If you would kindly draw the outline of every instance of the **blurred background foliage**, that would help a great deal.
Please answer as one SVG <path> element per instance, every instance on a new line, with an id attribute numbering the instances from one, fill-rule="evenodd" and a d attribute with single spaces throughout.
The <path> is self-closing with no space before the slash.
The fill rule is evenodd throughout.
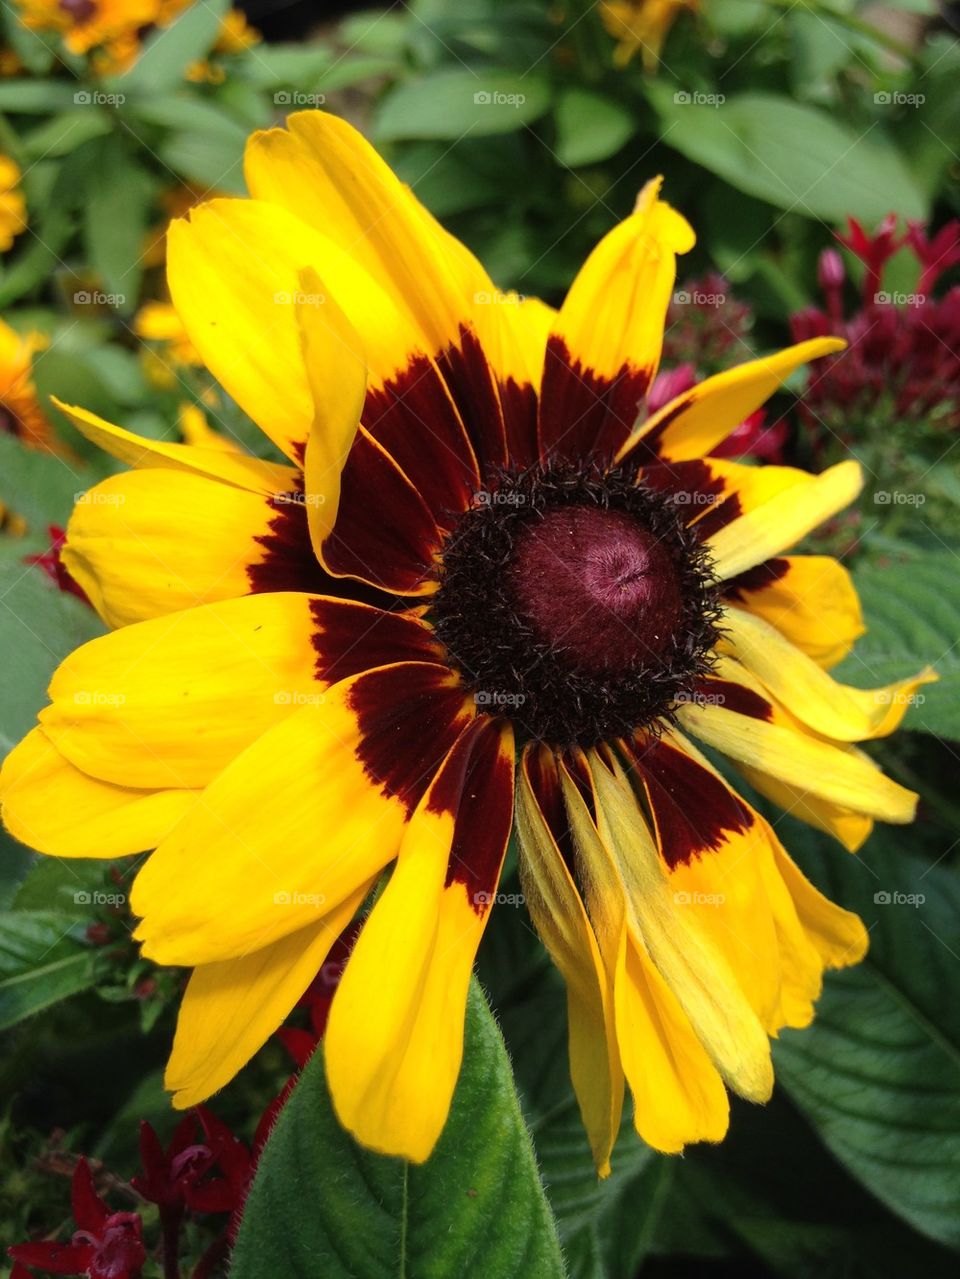
<path id="1" fill-rule="evenodd" d="M 103 628 L 58 563 L 57 542 L 75 499 L 116 466 L 79 438 L 49 399 L 79 404 L 142 435 L 269 448 L 201 368 L 164 291 L 164 226 L 202 198 L 241 191 L 244 138 L 295 109 L 333 109 L 361 126 L 431 210 L 481 257 L 500 288 L 558 303 L 581 261 L 654 173 L 699 232 L 669 313 L 664 368 L 673 388 L 809 333 L 843 332 L 851 350 L 792 383 L 736 434 L 728 454 L 818 468 L 852 450 L 868 471 L 864 499 L 807 547 L 841 554 L 854 570 L 870 629 L 838 675 L 866 686 L 933 662 L 942 678 L 911 706 L 903 735 L 871 748 L 889 771 L 923 796 L 916 827 L 876 833 L 855 859 L 788 817 L 786 842 L 821 888 L 863 915 L 873 938 L 867 963 L 828 981 L 816 1025 L 777 1044 L 778 1090 L 767 1111 L 736 1104 L 729 1141 L 673 1160 L 653 1155 L 625 1130 L 609 1182 L 596 1183 L 566 1073 L 564 997 L 519 909 L 495 911 L 479 974 L 502 1028 L 547 1191 L 543 1201 L 500 1041 L 477 995 L 467 1031 L 480 1063 L 462 1083 L 447 1143 L 418 1180 L 413 1210 L 385 1161 L 350 1150 L 331 1126 L 316 1055 L 306 1071 L 297 1116 L 285 1113 L 265 1156 L 279 1201 L 258 1184 L 240 1234 L 235 1274 L 299 1273 L 284 1250 L 293 1234 L 332 1274 L 378 1277 L 397 1240 L 447 1234 L 486 1260 L 477 1274 L 515 1274 L 509 1252 L 492 1249 L 491 1234 L 541 1231 L 533 1274 L 629 1279 L 635 1275 L 955 1275 L 960 1235 L 960 950 L 956 773 L 960 738 L 960 287 L 960 127 L 960 50 L 955 9 L 924 0 L 887 7 L 847 0 L 425 0 L 352 12 L 253 0 L 239 11 L 223 0 L 9 0 L 0 9 L 0 739 L 4 751 L 30 728 L 57 660 Z M 322 974 L 289 1024 L 182 1139 L 205 1153 L 164 1197 L 146 1185 L 141 1120 L 169 1141 L 175 1122 L 160 1081 L 183 974 L 147 965 L 129 939 L 128 866 L 37 860 L 0 835 L 0 1079 L 9 1102 L 0 1121 L 0 1243 L 70 1238 L 68 1180 L 83 1152 L 112 1211 L 139 1212 L 146 1242 L 145 1276 L 222 1274 L 256 1152 L 258 1119 L 316 1043 L 337 973 Z M 508 1220 L 485 1171 L 490 1145 L 468 1137 L 491 1112 L 516 1158 L 501 1190 L 524 1210 Z M 475 1212 L 444 1199 L 459 1149 L 477 1180 Z M 371 1252 L 347 1265 L 335 1246 L 338 1229 L 363 1239 L 377 1220 Z M 302 1186 L 298 1171 L 311 1150 L 326 1152 L 328 1173 Z M 177 1217 L 179 1270 L 157 1242 Z M 411 1274 L 444 1273 L 428 1255 L 411 1257 Z"/>

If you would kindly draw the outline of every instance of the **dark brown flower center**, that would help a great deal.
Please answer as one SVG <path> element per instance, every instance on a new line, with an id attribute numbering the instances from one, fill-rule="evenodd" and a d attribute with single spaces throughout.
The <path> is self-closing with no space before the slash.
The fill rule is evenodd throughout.
<path id="1" fill-rule="evenodd" d="M 546 511 L 541 518 L 528 521 L 521 530 L 507 574 L 519 615 L 526 619 L 542 641 L 565 653 L 570 665 L 581 671 L 598 673 L 633 667 L 658 658 L 666 651 L 684 614 L 678 574 L 671 550 L 631 514 L 595 506 L 565 506 Z"/>
<path id="2" fill-rule="evenodd" d="M 431 610 L 435 629 L 482 711 L 511 717 L 520 733 L 558 747 L 596 744 L 670 716 L 679 698 L 693 691 L 707 669 L 716 634 L 717 605 L 712 576 L 699 542 L 669 499 L 636 483 L 628 471 L 565 466 L 538 467 L 501 478 L 495 490 L 477 495 L 476 504 L 462 516 L 443 548 L 440 588 Z"/>

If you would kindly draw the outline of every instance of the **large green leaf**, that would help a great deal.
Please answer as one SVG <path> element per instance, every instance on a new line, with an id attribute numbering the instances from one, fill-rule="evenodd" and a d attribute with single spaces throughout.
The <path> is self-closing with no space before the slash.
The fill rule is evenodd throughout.
<path id="1" fill-rule="evenodd" d="M 75 920 L 56 912 L 30 911 L 10 911 L 0 914 L 0 1030 L 52 1004 L 94 985 L 96 953 L 78 937 L 80 929 Z"/>
<path id="2" fill-rule="evenodd" d="M 576 87 L 564 91 L 558 99 L 556 110 L 557 139 L 555 149 L 556 157 L 561 164 L 572 167 L 600 162 L 616 154 L 636 131 L 637 123 L 631 110 L 615 100 L 600 94 Z"/>
<path id="3" fill-rule="evenodd" d="M 338 1124 L 327 1091 L 321 1050 L 312 1058 L 268 1141 L 248 1200 L 234 1255 L 231 1279 L 261 1279 L 270 1274 L 299 1279 L 386 1279 L 399 1275 L 419 1279 L 508 1279 L 561 1279 L 564 1273 L 555 1227 L 540 1183 L 530 1139 L 522 1118 L 503 1041 L 476 982 L 468 1003 L 464 1061 L 447 1126 L 433 1156 L 421 1167 L 361 1150 Z"/>
<path id="4" fill-rule="evenodd" d="M 939 683 L 921 687 L 905 718 L 903 726 L 960 740 L 960 578 L 954 553 L 947 551 L 922 551 L 906 559 L 860 564 L 853 573 L 868 627 L 867 634 L 859 640 L 852 655 L 835 670 L 838 678 L 863 687 L 882 685 L 917 671 L 928 663 L 938 671 Z"/>
<path id="5" fill-rule="evenodd" d="M 543 114 L 550 106 L 550 87 L 546 77 L 532 73 L 524 75 L 512 71 L 481 67 L 476 70 L 466 68 L 438 71 L 400 84 L 382 100 L 377 113 L 374 130 L 375 136 L 382 141 L 401 139 L 458 139 L 462 137 L 514 132 Z"/>
<path id="6" fill-rule="evenodd" d="M 202 0 L 188 8 L 172 23 L 155 31 L 147 40 L 142 54 L 132 68 L 113 82 L 119 92 L 148 96 L 179 87 L 190 64 L 204 57 L 213 45 L 221 28 L 222 20 L 229 8 L 229 0 Z"/>
<path id="7" fill-rule="evenodd" d="M 905 161 L 877 123 L 864 130 L 854 129 L 821 110 L 774 94 L 748 93 L 710 102 L 664 81 L 650 82 L 646 91 L 662 122 L 662 141 L 739 189 L 787 210 L 840 223 L 850 214 L 872 224 L 893 210 L 908 218 L 923 219 L 928 213 L 927 203 Z"/>
<path id="8" fill-rule="evenodd" d="M 775 1050 L 778 1077 L 836 1157 L 891 1210 L 934 1239 L 960 1246 L 960 960 L 957 921 L 960 916 L 960 888 L 954 875 L 904 851 L 910 836 L 879 831 L 856 859 L 800 829 L 786 838 L 824 892 L 860 914 L 870 932 L 871 950 L 862 965 L 828 976 L 813 1025 L 802 1031 L 785 1031 Z"/>

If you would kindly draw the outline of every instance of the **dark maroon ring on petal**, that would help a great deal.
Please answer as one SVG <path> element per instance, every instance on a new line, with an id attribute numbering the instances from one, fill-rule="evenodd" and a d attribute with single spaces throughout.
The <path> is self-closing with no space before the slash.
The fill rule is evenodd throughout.
<path id="1" fill-rule="evenodd" d="M 753 823 L 753 814 L 721 780 L 683 751 L 660 739 L 639 737 L 627 745 L 629 756 L 647 798 L 662 857 L 671 869 L 691 862 L 702 855 L 720 849 L 727 832 L 744 833 Z"/>
<path id="2" fill-rule="evenodd" d="M 475 714 L 460 685 L 445 666 L 420 662 L 405 662 L 372 670 L 357 679 L 348 696 L 348 705 L 357 717 L 360 739 L 357 754 L 368 777 L 386 795 L 398 799 L 411 815 L 456 739 Z"/>

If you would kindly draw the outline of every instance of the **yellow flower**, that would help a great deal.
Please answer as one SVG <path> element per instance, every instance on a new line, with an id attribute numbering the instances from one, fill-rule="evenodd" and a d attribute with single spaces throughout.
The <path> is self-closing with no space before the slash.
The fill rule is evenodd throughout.
<path id="1" fill-rule="evenodd" d="M 134 58 L 139 48 L 138 32 L 156 22 L 158 7 L 157 0 L 18 0 L 21 21 L 28 29 L 61 32 L 67 51 L 80 56 L 99 46 L 106 46 L 118 60 L 122 49 L 125 57 L 132 51 Z"/>
<path id="2" fill-rule="evenodd" d="M 144 304 L 137 313 L 133 325 L 135 334 L 143 340 L 161 344 L 166 358 L 175 365 L 202 366 L 203 362 L 189 338 L 185 327 L 177 311 L 170 302 L 151 301 Z"/>
<path id="3" fill-rule="evenodd" d="M 461 1063 L 466 993 L 515 822 L 526 908 L 568 986 L 571 1074 L 598 1169 L 607 1173 L 628 1085 L 640 1136 L 661 1152 L 724 1136 L 729 1090 L 762 1102 L 773 1088 L 769 1035 L 810 1022 L 824 969 L 857 962 L 868 946 L 862 922 L 820 895 L 789 858 L 771 827 L 714 768 L 693 739 L 726 754 L 759 790 L 855 849 L 877 819 L 910 822 L 917 796 L 883 775 L 854 743 L 892 732 L 924 674 L 872 693 L 842 685 L 826 672 L 864 629 L 851 579 L 833 558 L 788 554 L 790 546 L 857 496 L 862 474 L 851 460 L 819 474 L 715 460 L 708 453 L 806 361 L 840 349 L 836 339 L 814 339 L 707 379 L 645 420 L 641 405 L 657 369 L 677 261 L 695 236 L 652 184 L 588 257 L 559 310 L 498 292 L 475 257 L 440 227 L 351 125 L 313 111 L 250 139 L 245 163 L 251 199 L 215 199 L 170 228 L 168 284 L 189 338 L 223 388 L 287 458 L 283 465 L 220 449 L 141 438 L 78 407 L 67 410 L 80 431 L 137 469 L 106 479 L 74 510 L 63 560 L 114 632 L 81 647 L 59 666 L 37 726 L 4 763 L 2 805 L 9 831 L 38 850 L 63 857 L 115 857 L 153 849 L 131 893 L 144 953 L 158 963 L 192 966 L 166 1079 L 179 1107 L 193 1106 L 229 1081 L 282 1021 L 388 866 L 393 873 L 365 921 L 332 1005 L 326 1041 L 327 1074 L 338 1117 L 368 1147 L 422 1162 L 442 1131 Z"/>
<path id="4" fill-rule="evenodd" d="M 620 66 L 626 65 L 640 49 L 644 67 L 651 71 L 656 68 L 664 41 L 679 13 L 684 10 L 695 11 L 699 8 L 699 0 L 603 0 L 600 7 L 602 21 L 607 31 L 619 41 L 614 54 L 614 62 Z"/>
<path id="5" fill-rule="evenodd" d="M 0 154 L 0 252 L 5 252 L 11 248 L 15 237 L 27 227 L 26 206 L 24 198 L 19 188 L 21 172 L 15 162 L 6 156 Z"/>
<path id="6" fill-rule="evenodd" d="M 37 333 L 21 335 L 0 319 L 0 431 L 12 434 L 30 446 L 53 451 L 57 450 L 56 440 L 52 428 L 41 407 L 32 377 L 32 361 L 34 354 L 46 345 L 45 339 Z"/>

